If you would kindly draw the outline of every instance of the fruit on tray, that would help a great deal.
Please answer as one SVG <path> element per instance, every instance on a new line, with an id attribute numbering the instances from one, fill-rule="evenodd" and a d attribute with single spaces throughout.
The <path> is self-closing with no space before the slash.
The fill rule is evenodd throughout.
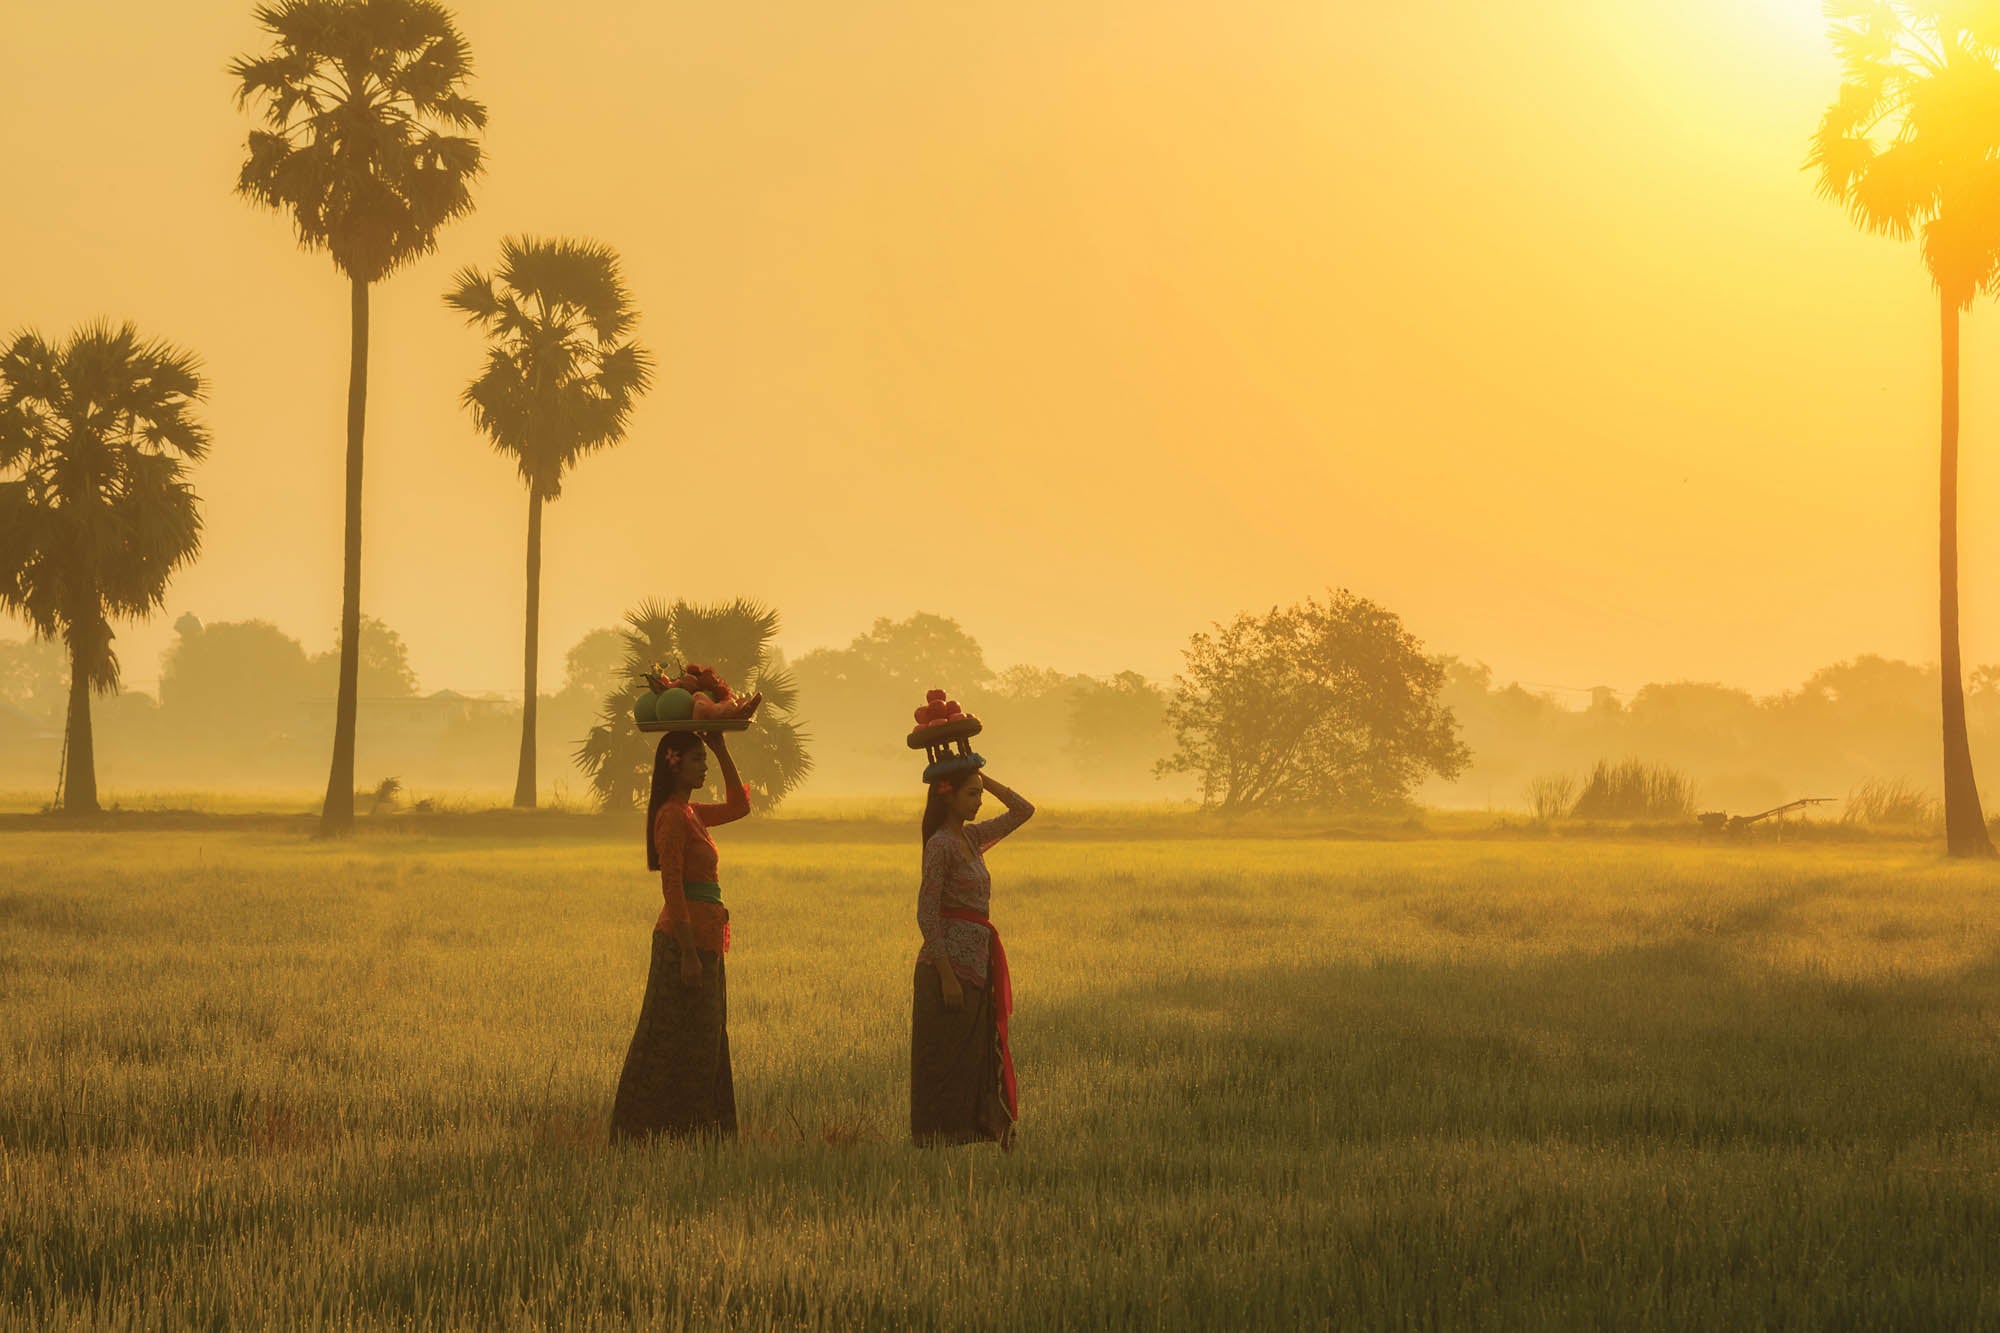
<path id="1" fill-rule="evenodd" d="M 739 696 L 709 666 L 687 663 L 678 676 L 670 680 L 659 663 L 655 662 L 641 674 L 648 688 L 640 694 L 634 705 L 634 720 L 642 723 L 749 719 L 761 703 L 761 693 L 754 693 L 747 698 Z"/>
<path id="2" fill-rule="evenodd" d="M 681 676 L 671 683 L 696 695 L 707 694 L 715 702 L 727 702 L 733 698 L 731 688 L 708 666 L 689 663 L 685 665 Z"/>
<path id="3" fill-rule="evenodd" d="M 690 692 L 693 700 L 693 717 L 700 720 L 746 718 L 755 710 L 755 703 L 734 693 L 730 686 L 712 668 L 705 665 L 688 663 L 674 685 Z M 751 697 L 760 700 L 761 695 Z"/>
<path id="4" fill-rule="evenodd" d="M 761 693 L 754 693 L 747 697 L 735 697 L 719 700 L 704 692 L 692 696 L 693 717 L 699 720 L 725 720 L 751 717 L 761 702 Z"/>
<path id="5" fill-rule="evenodd" d="M 915 711 L 914 715 L 918 728 L 939 727 L 971 719 L 971 715 L 965 713 L 958 702 L 947 697 L 946 692 L 940 689 L 932 689 L 928 694 L 926 703 Z"/>

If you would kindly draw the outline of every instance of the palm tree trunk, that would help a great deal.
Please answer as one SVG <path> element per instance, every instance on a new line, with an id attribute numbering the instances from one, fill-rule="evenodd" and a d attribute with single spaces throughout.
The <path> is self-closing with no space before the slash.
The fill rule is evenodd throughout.
<path id="1" fill-rule="evenodd" d="M 533 809 L 536 805 L 536 756 L 539 577 L 541 559 L 542 499 L 537 488 L 531 484 L 529 488 L 529 508 L 526 564 L 525 673 L 523 727 L 516 787 L 513 803 L 516 809 Z"/>
<path id="2" fill-rule="evenodd" d="M 89 671 L 84 659 L 87 650 L 73 630 L 69 636 L 70 662 L 70 687 L 67 720 L 66 773 L 61 801 L 66 812 L 94 815 L 100 811 L 94 762 L 94 741 L 90 708 Z"/>
<path id="3" fill-rule="evenodd" d="M 1994 850 L 1984 820 L 1969 749 L 1963 692 L 1959 624 L 1957 528 L 1957 481 L 1959 414 L 1959 339 L 1960 305 L 1951 293 L 1941 294 L 1942 375 L 1940 519 L 1940 672 L 1942 713 L 1946 833 L 1948 854 L 1955 857 L 1994 856 Z"/>
<path id="4" fill-rule="evenodd" d="M 319 831 L 321 836 L 343 835 L 352 829 L 360 624 L 361 509 L 368 342 L 369 294 L 367 282 L 351 278 L 351 343 L 347 427 L 343 584 L 339 666 L 333 756 Z"/>

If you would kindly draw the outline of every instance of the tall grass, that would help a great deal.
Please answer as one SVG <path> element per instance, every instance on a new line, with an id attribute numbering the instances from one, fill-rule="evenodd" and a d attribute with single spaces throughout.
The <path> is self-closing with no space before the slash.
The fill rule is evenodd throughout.
<path id="1" fill-rule="evenodd" d="M 181 1326 L 1208 1327 L 1980 1327 L 2000 1316 L 2000 1080 L 1990 1048 L 2000 983 L 1988 930 L 1996 873 L 1889 846 L 1799 849 L 1478 841 L 1125 840 L 1038 819 L 990 857 L 1019 1000 L 1013 1028 L 1026 1119 L 1020 1151 L 918 1152 L 904 1143 L 916 839 L 841 843 L 718 835 L 738 946 L 729 959 L 732 1037 L 745 1141 L 725 1148 L 607 1145 L 609 1095 L 639 1004 L 657 890 L 627 837 L 602 842 L 381 836 L 332 845 L 257 833 L 0 836 L 0 1324 L 27 1327 Z"/>
<path id="2" fill-rule="evenodd" d="M 1574 778 L 1566 774 L 1541 776 L 1531 780 L 1528 790 L 1531 812 L 1538 821 L 1546 822 L 1568 816 L 1575 803 L 1576 784 Z"/>
<path id="3" fill-rule="evenodd" d="M 1655 819 L 1686 818 L 1694 813 L 1694 788 L 1689 778 L 1668 766 L 1629 759 L 1616 763 L 1600 759 L 1593 768 L 1570 813 L 1578 819 Z"/>
<path id="4" fill-rule="evenodd" d="M 1850 791 L 1842 810 L 1842 822 L 1869 827 L 1934 829 L 1943 827 L 1943 802 L 1923 788 L 1902 779 L 1868 779 Z"/>

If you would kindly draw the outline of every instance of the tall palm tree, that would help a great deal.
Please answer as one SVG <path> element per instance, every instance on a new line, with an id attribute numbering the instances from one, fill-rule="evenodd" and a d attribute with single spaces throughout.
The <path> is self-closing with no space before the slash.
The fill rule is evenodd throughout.
<path id="1" fill-rule="evenodd" d="M 110 620 L 140 618 L 161 607 L 170 576 L 199 552 L 201 525 L 195 494 L 184 478 L 184 465 L 204 457 L 210 437 L 192 410 L 204 395 L 195 357 L 163 343 L 145 341 L 129 326 L 87 326 L 56 347 L 31 332 L 18 335 L 0 356 L 0 520 L 0 607 L 24 615 L 38 636 L 65 643 L 70 661 L 67 762 L 61 805 L 80 814 L 99 811 L 89 694 L 115 692 L 120 677 Z"/>
<path id="2" fill-rule="evenodd" d="M 1898 239 L 1920 239 L 1923 260 L 1939 295 L 1941 354 L 1939 572 L 1940 666 L 1947 847 L 1953 856 L 1992 856 L 1994 851 L 1984 820 L 1967 739 L 1959 631 L 1957 533 L 1960 318 L 1980 290 L 1991 288 L 2000 269 L 2000 18 L 1995 5 L 1935 0 L 1828 0 L 1829 34 L 1843 67 L 1842 85 L 1812 141 L 1807 167 L 1818 172 L 1820 194 L 1845 207 L 1858 227 Z"/>
<path id="3" fill-rule="evenodd" d="M 491 339 L 484 371 L 464 391 L 463 402 L 496 449 L 513 460 L 528 491 L 524 713 L 514 806 L 526 809 L 536 805 L 536 746 L 539 588 L 543 505 L 560 497 L 563 474 L 584 455 L 622 440 L 633 403 L 651 382 L 649 354 L 627 338 L 636 318 L 621 278 L 616 254 L 608 247 L 586 240 L 515 238 L 503 240 L 500 269 L 492 275 L 467 267 L 444 299 Z"/>
<path id="4" fill-rule="evenodd" d="M 798 687 L 772 642 L 780 622 L 776 612 L 744 598 L 719 605 L 665 604 L 651 599 L 627 615 L 623 635 L 626 646 L 622 685 L 604 697 L 600 719 L 577 750 L 576 758 L 606 811 L 632 809 L 648 792 L 655 739 L 637 731 L 633 710 L 648 666 L 658 661 L 671 676 L 688 661 L 710 666 L 739 693 L 763 693 L 755 724 L 731 742 L 743 777 L 768 803 L 778 803 L 804 780 L 812 766 L 805 733 L 797 724 Z"/>
<path id="5" fill-rule="evenodd" d="M 481 148 L 468 132 L 485 126 L 486 109 L 462 91 L 470 75 L 470 56 L 448 10 L 431 0 L 283 0 L 254 11 L 274 44 L 264 56 L 238 58 L 231 66 L 239 109 L 257 103 L 265 128 L 251 132 L 236 190 L 259 204 L 290 215 L 301 246 L 326 252 L 350 283 L 351 335 L 347 427 L 341 649 L 333 756 L 321 821 L 321 834 L 345 833 L 352 825 L 360 611 L 361 496 L 371 285 L 433 249 L 439 227 L 471 210 L 470 184 L 481 170 Z"/>

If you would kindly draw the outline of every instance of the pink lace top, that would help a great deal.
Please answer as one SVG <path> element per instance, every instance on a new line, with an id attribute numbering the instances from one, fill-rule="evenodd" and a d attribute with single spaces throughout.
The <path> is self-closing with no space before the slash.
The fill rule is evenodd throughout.
<path id="1" fill-rule="evenodd" d="M 1033 804 L 1016 794 L 993 791 L 1007 807 L 1005 813 L 987 821 L 963 825 L 963 835 L 948 828 L 940 830 L 924 845 L 922 881 L 917 903 L 917 919 L 924 941 L 917 962 L 933 964 L 942 955 L 964 983 L 984 987 L 987 979 L 991 932 L 978 922 L 946 918 L 941 914 L 948 907 L 989 915 L 992 882 L 984 861 L 984 852 L 1026 822 L 1034 812 Z"/>

